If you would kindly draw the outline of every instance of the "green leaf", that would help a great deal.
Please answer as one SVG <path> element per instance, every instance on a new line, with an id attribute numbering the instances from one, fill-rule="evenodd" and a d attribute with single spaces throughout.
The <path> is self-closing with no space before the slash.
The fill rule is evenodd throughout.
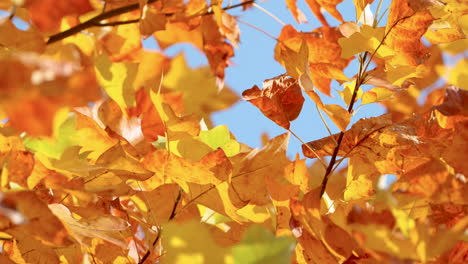
<path id="1" fill-rule="evenodd" d="M 222 148 L 226 155 L 226 156 L 230 157 L 235 155 L 239 153 L 240 149 L 240 144 L 234 139 L 232 139 L 227 126 L 223 125 L 220 125 L 208 131 L 201 131 L 199 137 L 200 135 L 201 140 L 209 146 L 214 150 L 218 148 Z"/>

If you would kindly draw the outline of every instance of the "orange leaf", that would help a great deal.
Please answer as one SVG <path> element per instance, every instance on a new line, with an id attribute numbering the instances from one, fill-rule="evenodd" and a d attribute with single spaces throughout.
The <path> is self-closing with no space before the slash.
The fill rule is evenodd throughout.
<path id="1" fill-rule="evenodd" d="M 296 21 L 299 23 L 307 22 L 307 19 L 303 13 L 297 6 L 297 0 L 285 0 L 287 7 L 291 12 Z"/>
<path id="2" fill-rule="evenodd" d="M 163 30 L 165 30 L 166 26 L 166 14 L 160 12 L 155 8 L 147 4 L 143 6 L 142 12 L 142 16 L 139 22 L 139 28 L 140 32 L 143 37 L 148 37 L 155 32 Z"/>
<path id="3" fill-rule="evenodd" d="M 42 53 L 45 49 L 45 42 L 42 35 L 37 32 L 31 30 L 27 31 L 23 31 L 16 28 L 14 24 L 9 20 L 0 21 L 0 44 L 9 48 L 21 51 L 25 51 Z"/>
<path id="4" fill-rule="evenodd" d="M 342 23 L 344 22 L 344 21 L 339 11 L 336 9 L 336 5 L 337 5 L 343 1 L 344 0 L 306 0 L 306 2 L 314 15 L 315 15 L 320 22 L 325 26 L 329 26 L 329 25 L 322 13 L 322 8 L 329 12 L 331 15 Z"/>
<path id="5" fill-rule="evenodd" d="M 393 65 L 417 65 L 425 61 L 428 56 L 427 48 L 421 43 L 421 38 L 432 23 L 434 19 L 428 10 L 414 11 L 410 6 L 410 1 L 404 0 L 400 0 L 396 1 L 392 1 L 390 8 L 389 15 L 387 23 L 386 32 L 391 31 L 386 40 L 386 44 L 398 54 L 392 60 Z"/>
<path id="6" fill-rule="evenodd" d="M 2 203 L 8 205 L 9 208 L 15 208 L 24 218 L 24 222 L 20 225 L 11 227 L 13 232 L 16 233 L 25 235 L 26 234 L 30 237 L 50 243 L 54 245 L 68 245 L 72 243 L 63 225 L 60 221 L 51 211 L 44 202 L 40 200 L 38 196 L 34 192 L 26 191 L 21 191 L 17 192 L 4 193 Z M 4 231 L 8 232 L 8 229 Z"/>
<path id="7" fill-rule="evenodd" d="M 94 10 L 89 0 L 73 0 L 65 1 L 43 0 L 27 0 L 25 4 L 26 7 L 29 11 L 33 22 L 41 31 L 46 32 L 50 32 L 55 30 L 59 27 L 61 19 L 65 16 L 70 15 L 81 15 Z"/>
<path id="8" fill-rule="evenodd" d="M 289 134 L 283 134 L 271 140 L 265 147 L 260 150 L 255 149 L 247 153 L 241 153 L 231 158 L 234 167 L 233 174 L 231 181 L 232 185 L 229 191 L 231 196 L 236 197 L 241 201 L 255 205 L 261 206 L 271 203 L 265 182 L 265 176 L 272 175 L 277 182 L 284 182 L 285 172 L 285 168 L 290 162 L 286 155 L 286 151 L 289 140 Z"/>
<path id="9" fill-rule="evenodd" d="M 272 79 L 265 80 L 263 84 L 263 89 L 261 90 L 256 86 L 248 90 L 246 90 L 242 93 L 244 100 L 247 100 L 261 110 L 264 115 L 276 123 L 284 128 L 289 129 L 290 126 L 290 122 L 296 119 L 300 113 L 304 101 L 299 84 L 296 79 L 289 78 L 283 75 Z"/>

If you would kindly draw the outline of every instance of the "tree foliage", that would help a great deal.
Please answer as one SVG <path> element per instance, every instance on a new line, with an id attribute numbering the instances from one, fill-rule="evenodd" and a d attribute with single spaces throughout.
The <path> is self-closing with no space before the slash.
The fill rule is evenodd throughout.
<path id="1" fill-rule="evenodd" d="M 392 0 L 387 13 L 379 6 L 373 17 L 368 6 L 373 0 L 354 0 L 357 22 L 346 22 L 336 7 L 343 0 L 305 0 L 306 4 L 323 26 L 308 32 L 301 32 L 286 24 L 276 39 L 275 59 L 284 66 L 285 73 L 244 91 L 243 99 L 253 104 L 267 117 L 289 132 L 265 141 L 262 149 L 254 149 L 237 141 L 226 126 L 213 126 L 209 115 L 233 105 L 240 98 L 223 84 L 225 73 L 240 38 L 237 18 L 229 13 L 234 7 L 248 12 L 255 4 L 253 0 L 243 0 L 235 3 L 211 0 L 76 0 L 62 1 L 40 0 L 0 0 L 0 8 L 12 14 L 0 21 L 0 119 L 5 120 L 0 126 L 0 213 L 1 263 L 236 263 L 468 263 L 468 196 L 466 152 L 468 148 L 468 88 L 467 61 L 468 4 L 461 0 Z M 339 133 L 303 144 L 303 154 L 316 162 L 308 168 L 305 159 L 290 160 L 286 155 L 291 130 L 290 125 L 300 114 L 305 100 L 310 100 L 339 128 Z M 188 67 L 183 55 L 168 57 L 163 50 L 177 43 L 190 43 L 206 55 L 209 66 L 195 69 Z M 387 110 L 387 114 L 350 123 L 358 106 L 380 102 Z M 308 20 L 294 0 L 286 0 L 285 4 L 298 23 Z M 162 51 L 143 50 L 141 38 L 154 37 Z M 340 82 L 339 98 L 330 104 L 332 80 Z M 323 12 L 327 12 L 340 23 L 337 27 L 330 26 Z M 355 76 L 346 76 L 343 71 L 353 60 Z M 28 25 L 27 29 L 18 29 L 17 17 Z M 397 179 L 388 186 L 385 181 L 390 175 Z"/>

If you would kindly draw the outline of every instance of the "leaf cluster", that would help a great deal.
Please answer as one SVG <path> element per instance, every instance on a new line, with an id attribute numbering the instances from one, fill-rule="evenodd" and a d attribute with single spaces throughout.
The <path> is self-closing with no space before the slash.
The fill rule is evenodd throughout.
<path id="1" fill-rule="evenodd" d="M 468 148 L 468 115 L 467 60 L 463 55 L 451 69 L 443 61 L 444 56 L 466 53 L 468 4 L 454 0 L 432 1 L 393 0 L 389 7 L 385 26 L 378 26 L 382 0 L 373 19 L 368 6 L 373 0 L 354 0 L 358 22 L 345 22 L 336 7 L 341 0 L 305 0 L 323 26 L 308 32 L 301 32 L 286 24 L 276 39 L 275 59 L 285 67 L 285 73 L 243 92 L 243 98 L 255 106 L 268 118 L 289 132 L 264 141 L 262 149 L 254 149 L 239 142 L 226 126 L 212 126 L 211 113 L 229 108 L 240 98 L 224 84 L 225 71 L 241 37 L 236 18 L 228 13 L 232 8 L 243 8 L 245 12 L 257 3 L 247 0 L 235 4 L 201 0 L 73 0 L 65 1 L 35 0 L 21 1 L 0 0 L 0 8 L 12 14 L 0 21 L 0 119 L 4 120 L 0 126 L 0 263 L 113 263 L 459 263 L 468 262 L 468 204 L 467 165 L 464 154 Z M 303 155 L 316 161 L 309 167 L 298 155 L 292 162 L 286 155 L 290 134 L 294 135 L 291 124 L 301 113 L 303 102 L 310 99 L 340 132 L 303 144 Z M 183 54 L 168 58 L 164 49 L 179 43 L 190 43 L 205 55 L 209 65 L 195 69 L 188 67 Z M 350 123 L 357 107 L 380 102 L 387 110 L 387 114 Z M 294 0 L 286 0 L 285 4 L 298 22 L 305 22 L 305 15 Z M 142 49 L 141 38 L 154 37 L 162 50 L 156 51 Z M 341 84 L 340 101 L 330 104 L 332 80 Z M 349 77 L 342 72 L 355 59 L 359 65 L 355 76 Z M 324 9 L 341 23 L 333 28 L 323 15 Z M 11 20 L 19 18 L 29 26 L 22 30 Z M 396 178 L 392 184 L 386 182 L 390 176 Z"/>

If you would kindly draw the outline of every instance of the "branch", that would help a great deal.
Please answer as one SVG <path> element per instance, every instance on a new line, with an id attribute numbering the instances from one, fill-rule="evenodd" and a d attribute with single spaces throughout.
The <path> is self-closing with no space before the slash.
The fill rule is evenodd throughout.
<path id="1" fill-rule="evenodd" d="M 97 26 L 113 26 L 125 24 L 135 23 L 139 21 L 139 19 L 137 19 L 126 21 L 122 21 L 107 23 L 101 23 L 103 20 L 127 13 L 136 10 L 140 8 L 139 3 L 134 3 L 136 4 L 132 4 L 107 11 L 100 14 L 84 22 L 64 31 L 58 33 L 50 36 L 46 44 L 50 44 L 64 39 L 80 32 L 86 29 Z M 255 2 L 255 0 L 249 0 L 244 2 L 234 5 L 223 8 L 224 11 L 251 4 Z M 200 15 L 202 16 L 212 15 L 214 11 L 210 10 Z M 148 0 L 147 5 L 155 2 L 159 0 Z M 167 14 L 169 16 L 173 14 Z"/>
<path id="2" fill-rule="evenodd" d="M 389 29 L 385 34 L 383 38 L 379 44 L 368 59 L 369 52 L 365 51 L 363 58 L 361 58 L 359 70 L 356 80 L 355 85 L 350 104 L 347 111 L 350 113 L 352 112 L 356 99 L 358 91 L 363 83 L 364 84 L 366 76 L 365 72 L 366 72 L 372 60 L 379 49 L 384 43 L 386 39 L 394 27 L 400 22 L 410 17 L 406 16 L 397 20 Z M 328 166 L 321 184 L 320 197 L 322 197 L 325 191 L 328 180 L 333 170 L 340 147 L 344 137 L 345 132 L 342 131 L 340 134 L 329 164 Z"/>

